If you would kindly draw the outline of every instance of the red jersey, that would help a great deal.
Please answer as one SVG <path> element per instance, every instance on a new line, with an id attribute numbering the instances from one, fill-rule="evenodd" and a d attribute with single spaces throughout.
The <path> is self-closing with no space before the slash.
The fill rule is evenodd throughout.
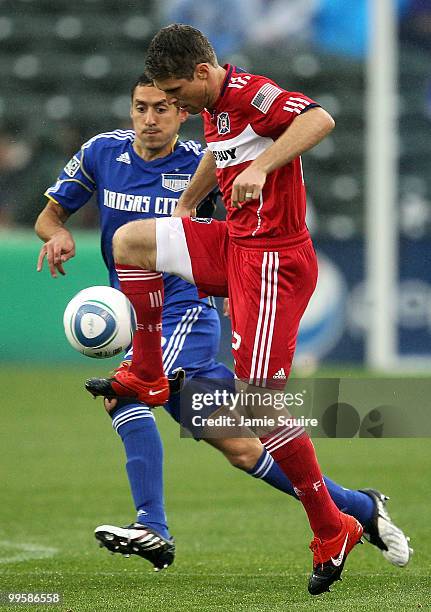
<path id="1" fill-rule="evenodd" d="M 255 243 L 265 244 L 269 238 L 282 245 L 296 238 L 308 237 L 305 221 L 306 201 L 301 161 L 299 157 L 268 175 L 260 199 L 246 202 L 241 210 L 231 206 L 231 194 L 233 181 L 252 161 L 273 144 L 299 114 L 319 104 L 300 93 L 285 91 L 267 77 L 249 74 L 231 65 L 225 65 L 226 76 L 219 96 L 211 112 L 205 109 L 202 113 L 207 144 L 214 156 L 217 167 L 217 176 L 226 209 L 229 234 L 233 239 L 256 238 Z"/>

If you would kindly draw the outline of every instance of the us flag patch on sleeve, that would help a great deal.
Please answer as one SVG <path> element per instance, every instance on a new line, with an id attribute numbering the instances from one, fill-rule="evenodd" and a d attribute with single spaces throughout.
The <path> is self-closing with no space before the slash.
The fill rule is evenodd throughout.
<path id="1" fill-rule="evenodd" d="M 283 90 L 270 83 L 266 83 L 261 87 L 255 95 L 250 104 L 263 113 L 266 114 L 274 101 L 283 91 Z"/>

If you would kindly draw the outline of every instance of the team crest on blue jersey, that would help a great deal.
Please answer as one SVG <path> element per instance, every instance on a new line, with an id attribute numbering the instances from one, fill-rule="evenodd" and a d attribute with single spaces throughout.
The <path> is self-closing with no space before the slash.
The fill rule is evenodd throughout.
<path id="1" fill-rule="evenodd" d="M 191 174 L 185 174 L 176 173 L 172 174 L 162 174 L 162 185 L 164 188 L 174 192 L 178 192 L 182 191 L 187 187 L 189 183 L 191 178 Z"/>
<path id="2" fill-rule="evenodd" d="M 230 120 L 229 115 L 227 112 L 223 112 L 218 115 L 217 120 L 217 126 L 218 132 L 221 136 L 230 132 Z"/>

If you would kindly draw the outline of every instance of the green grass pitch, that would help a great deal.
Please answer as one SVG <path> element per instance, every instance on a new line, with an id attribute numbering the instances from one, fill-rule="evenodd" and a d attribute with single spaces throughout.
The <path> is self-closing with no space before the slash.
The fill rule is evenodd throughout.
<path id="1" fill-rule="evenodd" d="M 165 446 L 165 481 L 167 510 L 171 529 L 177 540 L 177 560 L 169 570 L 155 574 L 148 563 L 138 558 L 125 559 L 97 547 L 92 529 L 101 523 L 126 524 L 134 519 L 134 511 L 127 484 L 122 446 L 99 402 L 90 400 L 81 383 L 89 373 L 103 373 L 103 363 L 88 363 L 81 369 L 29 369 L 3 365 L 0 380 L 3 391 L 1 441 L 2 502 L 0 506 L 0 591 L 61 592 L 64 600 L 60 606 L 5 606 L 0 609 L 56 610 L 77 612 L 101 610 L 126 611 L 213 611 L 360 610 L 405 610 L 430 609 L 430 586 L 431 547 L 429 521 L 431 457 L 429 440 L 316 440 L 316 446 L 324 472 L 349 487 L 376 486 L 391 496 L 390 511 L 395 519 L 410 535 L 416 552 L 410 565 L 402 570 L 390 566 L 371 545 L 357 546 L 346 563 L 342 583 L 337 583 L 330 594 L 313 599 L 306 590 L 312 555 L 307 548 L 311 535 L 299 503 L 230 467 L 222 456 L 202 442 L 180 439 L 177 426 L 159 409 L 157 415 Z"/>

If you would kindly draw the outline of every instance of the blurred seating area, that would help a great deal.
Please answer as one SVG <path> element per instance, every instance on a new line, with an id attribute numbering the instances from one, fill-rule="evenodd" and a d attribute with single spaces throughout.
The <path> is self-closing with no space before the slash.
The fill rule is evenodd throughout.
<path id="1" fill-rule="evenodd" d="M 187 18 L 186 1 L 77 0 L 73 3 L 65 0 L 0 0 L 0 226 L 31 225 L 44 202 L 43 192 L 55 179 L 61 168 L 85 140 L 99 132 L 129 126 L 130 87 L 143 70 L 146 47 L 156 29 L 183 15 Z M 292 29 L 284 44 L 279 30 L 272 40 L 267 28 L 250 36 L 223 37 L 220 60 L 230 59 L 253 72 L 266 74 L 291 91 L 302 91 L 320 102 L 335 118 L 338 126 L 331 136 L 303 158 L 310 205 L 310 224 L 315 234 L 343 240 L 361 236 L 363 231 L 365 115 L 365 70 L 363 57 L 328 51 L 313 33 L 313 20 L 319 7 L 319 0 L 290 0 L 279 4 L 290 8 L 284 18 L 302 26 Z M 430 169 L 431 134 L 431 64 L 428 52 L 410 42 L 402 46 L 400 52 L 400 190 L 401 220 L 412 236 L 419 236 L 430 229 L 431 174 Z M 202 139 L 200 118 L 191 118 L 184 127 L 182 137 Z M 262 8 L 256 1 L 230 0 L 232 7 L 249 13 Z M 96 224 L 96 213 L 91 211 L 79 216 L 75 222 L 85 227 Z M 279 10 L 276 2 L 267 2 L 266 6 Z"/>

